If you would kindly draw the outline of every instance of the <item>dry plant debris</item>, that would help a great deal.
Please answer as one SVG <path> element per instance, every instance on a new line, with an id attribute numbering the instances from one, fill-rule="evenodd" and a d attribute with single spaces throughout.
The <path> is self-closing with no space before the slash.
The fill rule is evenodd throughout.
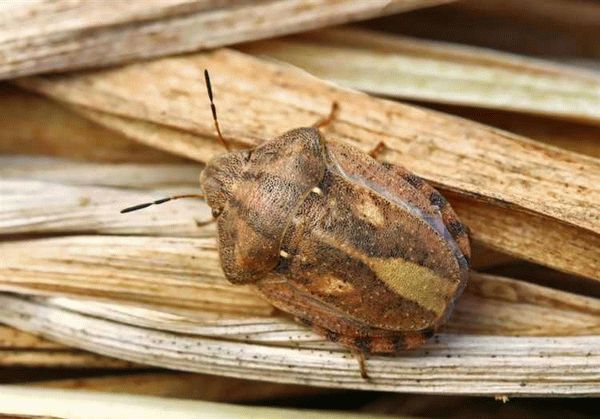
<path id="1" fill-rule="evenodd" d="M 285 0 L 281 1 L 197 0 L 155 0 L 140 2 L 125 0 L 115 0 L 107 2 L 90 2 L 79 0 L 38 0 L 24 3 L 3 3 L 0 8 L 0 79 L 12 78 L 35 73 L 98 66 L 105 66 L 165 55 L 181 53 L 296 32 L 448 2 L 448 0 L 375 0 L 363 1 L 341 0 Z"/>
<path id="2" fill-rule="evenodd" d="M 211 70 L 222 131 L 238 147 L 252 146 L 294 127 L 309 125 L 327 113 L 333 100 L 341 104 L 340 112 L 325 132 L 326 140 L 345 142 L 367 151 L 383 140 L 382 160 L 404 166 L 442 189 L 469 228 L 477 249 L 497 251 L 479 265 L 484 268 L 510 256 L 562 271 L 566 289 L 581 276 L 598 283 L 600 274 L 600 148 L 597 143 L 599 78 L 590 72 L 533 59 L 478 49 L 343 28 L 317 31 L 180 56 L 159 59 L 106 70 L 20 78 L 0 92 L 0 150 L 8 155 L 0 156 L 0 254 L 0 317 L 8 326 L 0 327 L 2 365 L 127 368 L 142 364 L 235 377 L 327 387 L 446 394 L 600 396 L 600 299 L 476 271 L 449 324 L 426 348 L 397 357 L 369 357 L 370 381 L 361 380 L 355 361 L 346 350 L 322 339 L 269 305 L 250 287 L 235 287 L 226 282 L 219 265 L 209 208 L 201 201 L 182 202 L 123 218 L 118 209 L 176 192 L 197 191 L 197 175 L 210 157 L 223 152 L 215 137 L 202 78 L 204 68 Z M 156 1 L 143 8 L 126 1 L 117 15 L 100 3 L 94 6 L 97 19 L 61 19 L 85 14 L 83 1 L 37 1 L 23 8 L 8 4 L 0 7 L 11 11 L 0 17 L 0 78 L 118 63 L 287 34 L 411 8 L 429 6 L 442 1 L 401 1 L 347 2 L 312 1 L 292 24 L 284 19 L 269 27 L 266 17 L 282 14 L 300 2 L 198 2 L 187 0 Z M 540 16 L 571 30 L 574 22 L 599 13 L 595 4 L 535 1 L 524 19 L 539 29 Z M 518 2 L 464 1 L 440 9 L 498 20 L 514 18 Z M 436 9 L 407 16 L 400 24 L 424 31 L 453 32 L 450 37 L 485 35 L 485 28 L 438 27 Z M 348 88 L 436 104 L 439 108 L 525 134 L 538 141 L 424 108 L 371 97 Z M 213 30 L 190 36 L 190 27 L 210 24 Z M 580 33 L 594 33 L 594 23 L 584 20 Z M 390 83 L 389 73 L 402 74 L 407 83 Z M 173 387 L 167 381 L 148 392 Z M 342 88 L 313 76 L 326 78 L 346 86 Z M 487 41 L 500 42 L 497 30 Z M 342 69 L 331 60 L 351 63 Z M 311 75 L 282 61 L 304 67 Z M 598 49 L 587 42 L 591 56 Z M 55 344 L 22 331 L 52 339 Z M 379 71 L 366 71 L 375 62 Z"/>

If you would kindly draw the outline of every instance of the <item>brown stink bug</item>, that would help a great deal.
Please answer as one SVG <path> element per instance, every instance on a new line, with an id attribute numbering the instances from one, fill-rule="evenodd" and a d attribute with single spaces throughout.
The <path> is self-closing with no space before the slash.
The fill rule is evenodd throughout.
<path id="1" fill-rule="evenodd" d="M 273 305 L 311 326 L 321 334 L 352 349 L 360 355 L 362 375 L 366 376 L 363 362 L 365 353 L 395 353 L 419 346 L 445 322 L 467 282 L 469 266 L 470 248 L 465 228 L 442 195 L 420 178 L 397 166 L 380 163 L 371 156 L 346 145 L 326 142 L 318 129 L 331 121 L 332 115 L 311 127 L 293 129 L 252 149 L 231 151 L 215 158 L 207 164 L 200 177 L 201 188 L 217 222 L 220 259 L 225 276 L 234 284 L 254 284 Z M 227 146 L 218 126 L 209 78 L 204 72 L 216 129 L 220 140 Z M 180 197 L 173 197 L 128 208 L 126 212 Z"/>

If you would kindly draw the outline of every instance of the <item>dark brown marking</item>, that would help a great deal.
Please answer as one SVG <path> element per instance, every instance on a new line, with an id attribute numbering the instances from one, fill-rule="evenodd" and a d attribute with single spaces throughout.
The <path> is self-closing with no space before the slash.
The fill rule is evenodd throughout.
<path id="1" fill-rule="evenodd" d="M 326 334 L 327 339 L 333 342 L 337 342 L 339 340 L 340 336 L 339 334 L 330 330 L 328 330 L 327 329 Z"/>
<path id="2" fill-rule="evenodd" d="M 355 347 L 359 349 L 362 353 L 369 353 L 371 349 L 371 338 L 367 337 L 356 337 L 354 341 Z"/>
<path id="3" fill-rule="evenodd" d="M 435 334 L 435 330 L 432 328 L 427 328 L 422 331 L 422 335 L 427 339 L 431 338 Z"/>
<path id="4" fill-rule="evenodd" d="M 469 256 L 465 255 L 463 255 L 464 258 L 469 268 L 471 265 L 471 260 Z"/>
<path id="5" fill-rule="evenodd" d="M 447 201 L 439 192 L 435 191 L 433 191 L 430 195 L 429 199 L 431 203 L 431 204 L 437 206 L 441 211 L 446 206 L 448 202 Z"/>
<path id="6" fill-rule="evenodd" d="M 310 328 L 311 327 L 313 326 L 313 322 L 311 320 L 304 318 L 297 317 L 297 321 L 298 319 L 301 323 Z"/>
<path id="7" fill-rule="evenodd" d="M 398 353 L 402 352 L 406 350 L 406 345 L 403 337 L 401 336 L 393 340 L 393 348 L 394 353 Z"/>
<path id="8" fill-rule="evenodd" d="M 280 257 L 277 267 L 275 269 L 276 272 L 283 273 L 288 271 L 290 267 L 292 259 L 291 255 L 290 257 Z"/>
<path id="9" fill-rule="evenodd" d="M 406 181 L 414 187 L 418 189 L 423 185 L 423 180 L 419 177 L 413 174 L 408 173 L 403 176 L 403 177 Z"/>
<path id="10" fill-rule="evenodd" d="M 453 237 L 455 238 L 466 234 L 466 229 L 464 225 L 459 221 L 455 220 L 448 223 L 447 226 L 448 230 Z"/>

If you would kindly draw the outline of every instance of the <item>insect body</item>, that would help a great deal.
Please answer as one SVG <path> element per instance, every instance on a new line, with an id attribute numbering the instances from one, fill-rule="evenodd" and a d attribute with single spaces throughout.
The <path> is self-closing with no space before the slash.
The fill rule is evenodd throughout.
<path id="1" fill-rule="evenodd" d="M 327 144 L 316 128 L 301 128 L 292 130 L 252 150 L 235 151 L 218 157 L 209 163 L 201 175 L 200 181 L 208 202 L 217 217 L 221 261 L 226 277 L 235 284 L 254 284 L 272 304 L 311 325 L 331 340 L 338 341 L 361 352 L 392 353 L 418 346 L 444 322 L 466 283 L 468 272 L 469 243 L 465 230 L 443 196 L 419 178 L 396 166 L 382 164 L 356 149 L 340 144 Z"/>
<path id="2" fill-rule="evenodd" d="M 468 276 L 470 249 L 466 230 L 444 197 L 421 179 L 397 166 L 380 163 L 369 155 L 346 145 L 325 142 L 317 126 L 329 123 L 329 117 L 314 127 L 294 129 L 253 149 L 228 152 L 211 160 L 201 174 L 200 181 L 206 199 L 217 221 L 220 258 L 225 275 L 233 284 L 254 284 L 274 306 L 293 315 L 331 340 L 339 342 L 361 353 L 394 353 L 419 346 L 444 323 L 465 286 Z M 207 72 L 207 85 L 219 139 L 226 144 L 219 131 Z M 123 211 L 138 209 L 152 204 L 142 204 Z"/>

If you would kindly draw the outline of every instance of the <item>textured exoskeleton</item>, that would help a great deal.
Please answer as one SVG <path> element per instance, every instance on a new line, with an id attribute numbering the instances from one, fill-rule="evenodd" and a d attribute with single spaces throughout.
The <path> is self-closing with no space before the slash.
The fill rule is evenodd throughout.
<path id="1" fill-rule="evenodd" d="M 292 130 L 251 150 L 236 151 L 219 156 L 209 163 L 201 175 L 201 185 L 218 223 L 220 257 L 226 277 L 235 284 L 254 284 L 273 305 L 311 325 L 330 340 L 337 341 L 362 352 L 391 353 L 419 346 L 445 321 L 467 282 L 470 251 L 466 230 L 442 195 L 418 177 L 397 166 L 384 164 L 349 146 L 325 142 L 317 128 L 301 128 Z"/>

